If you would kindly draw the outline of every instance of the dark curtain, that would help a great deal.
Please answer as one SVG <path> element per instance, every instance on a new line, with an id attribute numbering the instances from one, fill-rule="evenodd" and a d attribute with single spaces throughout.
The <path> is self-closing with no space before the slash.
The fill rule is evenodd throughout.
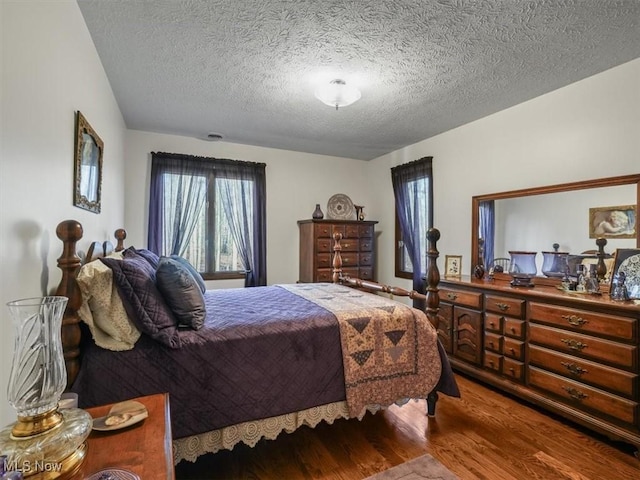
<path id="1" fill-rule="evenodd" d="M 177 154 L 152 152 L 152 160 L 150 194 L 148 248 L 161 255 L 174 254 L 181 255 L 188 244 L 195 225 L 195 220 L 207 204 L 207 192 L 223 186 L 220 192 L 224 210 L 230 225 L 235 243 L 247 273 L 244 286 L 266 285 L 266 185 L 265 164 L 224 159 L 219 159 Z M 167 192 L 163 174 L 173 173 L 179 176 L 172 183 L 173 192 Z M 213 201 L 209 199 L 209 208 L 214 209 Z M 166 198 L 176 199 L 167 205 Z"/>
<path id="2" fill-rule="evenodd" d="M 494 257 L 495 229 L 495 205 L 493 200 L 479 202 L 479 237 L 484 239 L 483 265 L 488 270 L 492 264 Z"/>
<path id="3" fill-rule="evenodd" d="M 427 224 L 424 229 L 425 233 L 433 224 L 432 212 L 433 198 L 432 157 L 425 157 L 418 160 L 391 168 L 391 174 L 396 206 L 402 237 L 411 261 L 413 269 L 413 289 L 419 292 L 423 291 L 425 271 L 421 261 L 422 253 L 426 251 L 427 240 L 420 235 L 420 211 L 427 212 Z M 416 180 L 423 179 L 427 182 L 427 199 L 420 195 Z M 424 301 L 414 300 L 414 307 L 424 309 Z"/>
<path id="4" fill-rule="evenodd" d="M 152 153 L 152 160 L 150 194 L 148 248 L 160 255 L 168 256 L 173 254 L 182 256 L 189 243 L 199 216 L 206 205 L 207 195 L 207 178 L 209 173 L 202 162 L 187 162 L 180 156 L 165 155 Z M 174 174 L 173 182 L 163 182 L 163 174 Z M 166 210 L 167 199 L 171 199 L 171 210 Z"/>
<path id="5" fill-rule="evenodd" d="M 235 243 L 246 270 L 245 287 L 266 285 L 266 188 L 265 165 L 246 162 L 224 162 L 224 176 L 216 177 L 223 180 L 217 186 L 220 190 L 223 207 L 231 228 Z"/>

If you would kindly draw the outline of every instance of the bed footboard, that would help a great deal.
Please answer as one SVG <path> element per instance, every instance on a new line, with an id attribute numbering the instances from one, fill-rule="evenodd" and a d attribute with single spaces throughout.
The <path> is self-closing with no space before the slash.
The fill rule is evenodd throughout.
<path id="1" fill-rule="evenodd" d="M 427 317 L 432 324 L 437 329 L 439 321 L 438 318 L 439 304 L 438 285 L 440 280 L 440 276 L 437 264 L 437 259 L 439 255 L 437 248 L 437 242 L 440 237 L 440 231 L 432 227 L 427 233 L 427 254 L 426 293 L 423 294 L 414 290 L 407 290 L 403 288 L 391 286 L 368 280 L 356 279 L 342 273 L 341 242 L 342 238 L 342 234 L 338 232 L 333 235 L 334 239 L 333 275 L 332 278 L 333 282 L 358 288 L 362 288 L 374 292 L 380 292 L 392 295 L 424 300 L 426 304 L 425 311 Z"/>

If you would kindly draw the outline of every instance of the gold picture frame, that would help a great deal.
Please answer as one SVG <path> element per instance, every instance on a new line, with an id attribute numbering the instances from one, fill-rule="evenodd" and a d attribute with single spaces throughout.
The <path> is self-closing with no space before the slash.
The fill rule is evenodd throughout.
<path id="1" fill-rule="evenodd" d="M 462 255 L 445 255 L 445 271 L 444 273 L 445 277 L 460 277 L 462 273 Z"/>
<path id="2" fill-rule="evenodd" d="M 88 210 L 95 213 L 101 213 L 101 191 L 103 154 L 104 146 L 103 142 L 82 114 L 77 110 L 75 123 L 74 176 L 74 206 Z"/>
<path id="3" fill-rule="evenodd" d="M 623 206 L 598 207 L 589 209 L 589 238 L 636 238 L 637 218 L 637 210 L 636 205 L 621 205 Z"/>

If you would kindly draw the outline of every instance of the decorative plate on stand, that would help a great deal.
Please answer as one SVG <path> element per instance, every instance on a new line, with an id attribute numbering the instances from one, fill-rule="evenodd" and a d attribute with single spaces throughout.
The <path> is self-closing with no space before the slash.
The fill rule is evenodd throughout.
<path id="1" fill-rule="evenodd" d="M 354 206 L 351 200 L 347 195 L 341 194 L 334 194 L 329 200 L 327 206 L 327 218 L 331 219 L 346 220 L 355 220 L 355 211 Z"/>

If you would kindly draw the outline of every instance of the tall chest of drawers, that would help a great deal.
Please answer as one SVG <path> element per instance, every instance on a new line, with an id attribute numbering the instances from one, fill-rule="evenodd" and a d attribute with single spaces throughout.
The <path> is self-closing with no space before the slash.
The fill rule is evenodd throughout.
<path id="1" fill-rule="evenodd" d="M 334 240 L 332 235 L 337 232 L 341 233 L 343 238 L 341 242 L 341 255 L 344 273 L 354 277 L 366 280 L 374 280 L 375 264 L 374 235 L 374 227 L 377 221 L 316 220 L 298 220 L 300 241 L 299 262 L 299 281 L 307 283 L 314 282 L 332 282 L 332 265 Z"/>
<path id="2" fill-rule="evenodd" d="M 606 295 L 598 296 L 564 293 L 554 287 L 514 288 L 506 281 L 487 282 L 466 277 L 460 280 L 446 279 L 441 281 L 440 299 L 447 310 L 441 314 L 446 317 L 452 296 L 481 295 L 480 313 L 482 322 L 475 354 L 456 355 L 455 349 L 450 352 L 451 365 L 456 369 L 614 439 L 624 441 L 640 448 L 640 304 L 632 302 L 613 302 Z M 451 342 L 448 335 L 455 339 L 455 332 L 439 332 L 441 339 Z"/>

